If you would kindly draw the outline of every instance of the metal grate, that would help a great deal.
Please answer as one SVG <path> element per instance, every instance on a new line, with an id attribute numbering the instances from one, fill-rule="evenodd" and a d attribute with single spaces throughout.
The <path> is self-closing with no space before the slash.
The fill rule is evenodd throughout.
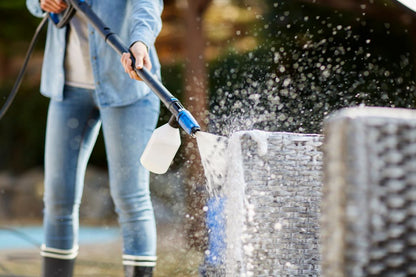
<path id="1" fill-rule="evenodd" d="M 225 211 L 227 220 L 226 237 L 227 248 L 225 260 L 227 276 L 319 276 L 320 271 L 319 234 L 319 221 L 322 181 L 322 153 L 320 149 L 322 142 L 322 137 L 318 135 L 309 135 L 290 133 L 269 133 L 257 131 L 239 132 L 229 139 L 229 165 L 224 190 L 226 201 Z"/>
<path id="2" fill-rule="evenodd" d="M 382 108 L 355 108 L 342 110 L 333 115 L 325 121 L 324 174 L 324 184 L 322 216 L 322 272 L 324 276 L 416 276 L 416 112 L 411 110 Z"/>

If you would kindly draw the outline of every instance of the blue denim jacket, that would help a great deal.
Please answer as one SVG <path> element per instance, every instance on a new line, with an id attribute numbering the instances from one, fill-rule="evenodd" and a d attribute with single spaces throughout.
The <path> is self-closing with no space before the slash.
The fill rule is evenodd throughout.
<path id="1" fill-rule="evenodd" d="M 160 65 L 154 45 L 155 40 L 162 27 L 161 16 L 163 5 L 163 0 L 85 0 L 91 6 L 94 11 L 114 32 L 118 34 L 123 42 L 128 46 L 137 41 L 142 41 L 147 45 L 152 65 L 152 72 L 160 79 Z M 120 61 L 120 57 L 89 24 L 89 40 L 91 61 L 97 96 L 102 107 L 111 106 L 121 106 L 131 104 L 151 91 L 143 82 L 133 80 L 125 73 Z M 44 95 L 58 101 L 62 101 L 65 78 L 64 64 L 67 28 L 58 29 L 50 22 L 48 28 L 43 65 L 40 91 Z M 33 15 L 40 17 L 45 14 L 40 7 L 39 0 L 26 0 L 27 7 Z"/>

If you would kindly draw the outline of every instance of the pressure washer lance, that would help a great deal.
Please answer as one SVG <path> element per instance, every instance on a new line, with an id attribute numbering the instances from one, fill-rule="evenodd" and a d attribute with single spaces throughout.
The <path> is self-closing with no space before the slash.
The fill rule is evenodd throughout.
<path id="1" fill-rule="evenodd" d="M 152 90 L 175 117 L 180 126 L 189 134 L 193 135 L 200 130 L 200 126 L 189 112 L 182 105 L 177 98 L 176 98 L 152 75 L 150 71 L 145 68 L 139 69 L 135 68 L 135 59 L 131 52 L 132 65 L 137 74 Z M 88 20 L 104 39 L 107 44 L 108 44 L 120 55 L 126 52 L 130 52 L 128 47 L 126 47 L 117 34 L 113 33 L 109 27 L 103 23 L 103 21 L 96 15 L 88 4 L 83 0 L 69 0 L 69 3 L 74 7 L 76 11 L 84 14 Z"/>
<path id="2" fill-rule="evenodd" d="M 169 110 L 173 114 L 168 123 L 156 129 L 153 133 L 142 155 L 140 160 L 143 166 L 150 171 L 161 175 L 167 171 L 181 144 L 179 130 L 179 126 L 183 128 L 187 133 L 194 137 L 196 132 L 200 131 L 200 126 L 190 112 L 185 109 L 177 98 L 176 98 L 164 87 L 162 83 L 157 80 L 146 68 L 138 69 L 135 66 L 134 54 L 130 53 L 133 67 L 138 76 L 147 84 Z M 83 13 L 87 19 L 111 47 L 120 55 L 126 52 L 130 52 L 128 48 L 124 45 L 117 34 L 113 33 L 109 27 L 94 13 L 89 5 L 83 0 L 68 0 L 69 4 L 78 12 Z"/>

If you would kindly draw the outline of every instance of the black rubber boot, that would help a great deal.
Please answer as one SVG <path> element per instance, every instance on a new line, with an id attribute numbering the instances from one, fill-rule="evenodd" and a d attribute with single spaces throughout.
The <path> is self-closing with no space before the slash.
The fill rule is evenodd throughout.
<path id="1" fill-rule="evenodd" d="M 153 275 L 153 267 L 147 267 L 135 266 L 125 265 L 124 267 L 125 277 L 152 277 Z"/>
<path id="2" fill-rule="evenodd" d="M 75 259 L 59 259 L 47 257 L 43 257 L 42 277 L 72 277 L 73 275 L 74 263 L 75 265 Z"/>

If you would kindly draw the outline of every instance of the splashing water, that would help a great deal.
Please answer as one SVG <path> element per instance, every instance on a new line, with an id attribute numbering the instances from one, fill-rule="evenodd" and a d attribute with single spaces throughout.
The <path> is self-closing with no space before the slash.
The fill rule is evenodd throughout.
<path id="1" fill-rule="evenodd" d="M 397 23 L 366 16 L 367 9 L 386 9 L 379 2 L 360 6 L 364 13 L 353 14 L 343 11 L 336 11 L 325 9 L 315 4 L 305 4 L 306 1 L 264 1 L 267 6 L 265 17 L 259 17 L 252 30 L 246 34 L 258 38 L 258 46 L 251 51 L 241 54 L 232 52 L 220 58 L 219 62 L 211 67 L 211 83 L 213 92 L 210 101 L 210 130 L 220 134 L 229 136 L 232 132 L 243 130 L 260 129 L 267 131 L 282 131 L 306 133 L 321 133 L 323 118 L 331 112 L 344 107 L 361 105 L 399 107 L 414 107 L 415 92 L 414 67 L 411 48 L 405 47 L 409 32 Z"/>
<path id="2" fill-rule="evenodd" d="M 228 144 L 228 138 L 221 136 L 214 135 L 206 132 L 197 132 L 196 136 L 198 147 L 201 157 L 202 164 L 204 168 L 205 175 L 207 179 L 207 187 L 210 195 L 217 195 L 222 188 L 225 178 L 227 166 L 226 155 L 226 151 Z"/>
<path id="3" fill-rule="evenodd" d="M 235 158 L 241 160 L 241 157 L 231 157 L 228 154 L 230 150 L 229 147 L 233 147 L 235 143 L 231 143 L 232 141 L 239 142 L 240 136 L 246 133 L 242 131 L 231 134 L 230 138 L 200 131 L 196 133 L 196 138 L 205 175 L 207 179 L 207 189 L 211 196 L 218 196 L 218 194 L 223 188 L 227 172 L 228 171 L 233 169 L 228 166 L 235 164 Z M 251 138 L 257 142 L 258 148 L 258 154 L 263 157 L 267 152 L 267 141 L 268 133 L 256 130 L 250 132 Z"/>
<path id="4" fill-rule="evenodd" d="M 226 222 L 224 226 L 227 246 L 226 249 L 225 257 L 217 257 L 224 261 L 233 271 L 237 272 L 238 268 L 234 260 L 230 261 L 228 257 L 239 257 L 240 262 L 244 256 L 242 249 L 242 240 L 243 234 L 241 228 L 243 225 L 242 217 L 232 214 L 236 211 L 240 211 L 244 215 L 244 204 L 245 200 L 244 191 L 244 179 L 241 160 L 240 137 L 239 132 L 235 133 L 229 138 L 224 137 L 202 132 L 197 132 L 197 141 L 205 174 L 207 179 L 207 189 L 211 196 L 216 197 L 222 197 L 226 196 L 224 213 Z M 235 190 L 236 186 L 240 189 Z M 232 193 L 228 192 L 235 191 Z"/>
<path id="5" fill-rule="evenodd" d="M 243 247 L 244 234 L 242 230 L 246 213 L 249 221 L 253 221 L 254 212 L 253 208 L 248 204 L 245 193 L 245 181 L 241 145 L 243 136 L 249 135 L 252 140 L 256 142 L 257 148 L 256 153 L 260 156 L 266 155 L 268 151 L 267 143 L 268 137 L 272 133 L 256 130 L 250 131 L 241 131 L 232 133 L 229 138 L 208 133 L 202 132 L 198 132 L 196 136 L 202 162 L 207 180 L 207 189 L 212 197 L 225 198 L 225 208 L 223 212 L 225 216 L 225 220 L 226 224 L 222 228 L 226 230 L 226 242 L 225 257 L 218 257 L 218 259 L 223 260 L 228 271 L 237 272 L 241 269 L 238 261 L 243 261 L 246 256 L 251 254 L 253 250 L 248 244 Z"/>

